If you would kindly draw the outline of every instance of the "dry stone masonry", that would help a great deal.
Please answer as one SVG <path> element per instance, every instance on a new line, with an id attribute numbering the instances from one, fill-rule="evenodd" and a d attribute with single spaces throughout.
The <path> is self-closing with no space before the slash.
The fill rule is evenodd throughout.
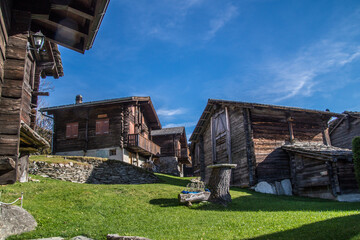
<path id="1" fill-rule="evenodd" d="M 105 184 L 142 184 L 159 182 L 159 179 L 154 174 L 143 169 L 126 163 L 115 160 L 95 160 L 83 158 L 80 158 L 75 161 L 65 164 L 61 163 L 49 163 L 41 161 L 30 163 L 29 173 L 32 174 L 55 179 L 80 183 Z"/>

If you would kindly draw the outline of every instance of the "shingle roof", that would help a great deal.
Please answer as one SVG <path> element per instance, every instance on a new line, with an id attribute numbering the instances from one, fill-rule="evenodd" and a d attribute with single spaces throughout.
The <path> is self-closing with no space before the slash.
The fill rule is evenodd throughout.
<path id="1" fill-rule="evenodd" d="M 300 142 L 297 143 L 284 145 L 281 148 L 287 151 L 293 152 L 301 154 L 308 155 L 326 160 L 333 160 L 337 158 L 352 158 L 353 154 L 351 150 L 349 149 L 340 148 L 332 146 L 330 146 L 318 143 Z"/>
<path id="2" fill-rule="evenodd" d="M 151 133 L 152 136 L 169 135 L 176 134 L 183 134 L 185 129 L 184 127 L 173 127 L 171 128 L 163 128 L 159 130 L 153 130 Z"/>

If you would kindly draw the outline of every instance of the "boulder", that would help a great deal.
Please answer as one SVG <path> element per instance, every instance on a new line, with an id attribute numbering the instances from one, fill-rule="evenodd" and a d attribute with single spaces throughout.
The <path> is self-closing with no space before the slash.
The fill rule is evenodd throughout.
<path id="1" fill-rule="evenodd" d="M 9 236 L 14 235 L 20 234 L 26 232 L 34 230 L 36 228 L 37 224 L 33 216 L 24 209 L 18 206 L 14 205 L 0 205 L 0 240 L 2 240 Z"/>
<path id="2" fill-rule="evenodd" d="M 275 187 L 268 183 L 264 181 L 259 182 L 256 186 L 255 189 L 256 192 L 271 194 L 276 194 L 276 192 Z"/>
<path id="3" fill-rule="evenodd" d="M 121 236 L 117 234 L 108 234 L 107 236 L 107 240 L 151 240 L 151 239 L 143 237 L 133 236 Z"/>
<path id="4" fill-rule="evenodd" d="M 285 195 L 284 190 L 280 182 L 276 181 L 275 183 L 276 193 L 278 195 Z"/>
<path id="5" fill-rule="evenodd" d="M 289 179 L 285 179 L 281 181 L 281 185 L 283 189 L 284 193 L 284 195 L 288 195 L 289 196 L 293 195 L 292 192 L 292 185 L 290 180 Z"/>

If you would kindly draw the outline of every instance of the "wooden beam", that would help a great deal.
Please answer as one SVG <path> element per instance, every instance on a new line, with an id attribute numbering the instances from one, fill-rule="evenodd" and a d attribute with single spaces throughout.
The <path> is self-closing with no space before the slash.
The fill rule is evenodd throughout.
<path id="1" fill-rule="evenodd" d="M 49 41 L 46 41 L 45 44 L 46 51 L 50 59 L 53 64 L 52 69 L 54 74 L 54 78 L 57 79 L 59 78 L 59 74 L 57 68 L 56 63 L 52 49 L 52 48 Z M 49 96 L 48 94 L 47 96 Z"/>
<path id="2" fill-rule="evenodd" d="M 295 141 L 293 127 L 293 123 L 292 125 L 293 120 L 290 116 L 287 121 L 288 122 L 289 134 L 289 138 L 291 139 L 289 139 L 292 144 L 294 141 Z"/>
<path id="3" fill-rule="evenodd" d="M 212 151 L 212 160 L 213 164 L 216 164 L 217 161 L 216 156 L 216 139 L 215 126 L 215 122 L 213 117 L 211 117 L 211 135 Z"/>
<path id="4" fill-rule="evenodd" d="M 94 13 L 91 13 L 83 9 L 78 9 L 71 7 L 67 5 L 55 4 L 51 4 L 51 10 L 60 10 L 69 12 L 82 17 L 91 21 L 95 20 L 94 19 Z"/>
<path id="5" fill-rule="evenodd" d="M 88 35 L 89 34 L 81 29 L 77 29 L 72 26 L 62 24 L 59 22 L 62 22 L 61 19 L 42 19 L 38 21 L 54 27 L 57 29 L 57 33 L 61 28 L 61 31 L 63 31 L 67 32 L 71 34 L 75 34 L 80 36 L 83 37 L 87 37 Z"/>
<path id="6" fill-rule="evenodd" d="M 76 51 L 80 53 L 84 53 L 85 49 L 85 38 L 81 38 L 81 36 L 78 40 L 80 41 L 74 41 L 74 39 L 69 39 L 67 35 L 68 34 L 62 34 L 58 32 L 54 32 L 44 26 L 42 26 L 40 21 L 36 20 L 36 22 L 34 21 L 31 26 L 32 30 L 36 32 L 37 31 L 41 28 L 42 33 L 45 35 L 46 39 L 52 42 L 63 46 L 72 50 Z"/>
<path id="7" fill-rule="evenodd" d="M 38 96 L 49 96 L 49 92 L 34 92 L 31 94 Z"/>
<path id="8" fill-rule="evenodd" d="M 254 185 L 255 183 L 255 170 L 253 162 L 255 155 L 254 151 L 254 147 L 252 137 L 253 139 L 252 131 L 250 113 L 250 109 L 246 108 L 243 108 L 244 127 L 246 142 L 246 147 L 247 161 L 249 178 L 249 182 L 250 186 Z"/>

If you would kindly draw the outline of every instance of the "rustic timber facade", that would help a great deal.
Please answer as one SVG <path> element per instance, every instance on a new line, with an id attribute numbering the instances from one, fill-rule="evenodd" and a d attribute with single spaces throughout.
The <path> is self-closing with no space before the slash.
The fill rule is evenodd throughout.
<path id="1" fill-rule="evenodd" d="M 37 134 L 29 129 L 34 129 L 38 96 L 49 94 L 38 91 L 41 79 L 50 76 L 57 78 L 63 76 L 63 72 L 60 53 L 56 44 L 59 44 L 82 53 L 91 47 L 107 7 L 109 0 L 35 0 L 31 1 L 25 0 L 0 0 L 0 7 L 0 184 L 6 184 L 13 183 L 26 173 L 28 158 L 29 153 L 36 151 L 36 148 L 43 147 L 47 145 Z M 45 35 L 45 42 L 42 48 L 38 51 L 34 49 L 33 34 L 40 31 Z"/>
<path id="2" fill-rule="evenodd" d="M 194 174 L 200 176 L 208 183 L 210 172 L 207 166 L 217 163 L 233 163 L 238 165 L 232 172 L 231 184 L 235 186 L 248 187 L 253 186 L 262 181 L 273 183 L 285 179 L 290 179 L 293 185 L 300 184 L 302 188 L 295 190 L 295 194 L 310 196 L 325 196 L 324 191 L 329 192 L 333 197 L 342 192 L 339 188 L 332 192 L 332 186 L 337 184 L 334 175 L 326 172 L 327 182 L 321 182 L 320 176 L 330 169 L 333 173 L 337 171 L 335 164 L 331 165 L 331 162 L 336 162 L 335 158 L 323 157 L 320 161 L 331 166 L 323 171 L 312 170 L 310 179 L 296 178 L 290 164 L 290 156 L 296 154 L 289 148 L 283 149 L 283 145 L 290 146 L 296 143 L 305 143 L 322 147 L 331 146 L 327 121 L 333 117 L 339 117 L 343 115 L 324 111 L 320 111 L 289 107 L 221 100 L 214 100 L 210 99 L 191 137 L 191 152 Z M 332 149 L 336 159 L 341 160 L 351 161 L 351 157 L 347 153 Z M 313 164 L 320 159 L 308 155 L 309 161 Z M 307 172 L 306 168 L 300 170 Z"/>
<path id="3" fill-rule="evenodd" d="M 179 176 L 184 176 L 184 169 L 186 164 L 191 164 L 191 161 L 189 157 L 189 151 L 185 129 L 184 127 L 174 127 L 170 128 L 163 128 L 159 130 L 155 130 L 151 132 L 152 140 L 161 147 L 161 151 L 159 157 L 155 162 L 155 163 L 159 169 L 157 170 L 160 172 L 171 174 Z"/>
<path id="4" fill-rule="evenodd" d="M 343 117 L 337 119 L 331 122 L 329 127 L 330 131 L 330 135 L 331 141 L 334 146 L 343 148 L 352 149 L 352 141 L 354 137 L 360 136 L 360 112 L 350 112 L 346 111 L 343 113 Z"/>
<path id="5" fill-rule="evenodd" d="M 160 154 L 160 146 L 154 143 L 151 139 L 151 131 L 161 129 L 161 125 L 152 103 L 150 97 L 130 97 L 82 103 L 81 96 L 77 96 L 75 104 L 46 108 L 39 110 L 53 116 L 54 120 L 53 147 L 53 154 L 61 155 L 84 156 L 92 156 L 101 157 L 123 161 L 140 167 L 147 161 Z"/>

